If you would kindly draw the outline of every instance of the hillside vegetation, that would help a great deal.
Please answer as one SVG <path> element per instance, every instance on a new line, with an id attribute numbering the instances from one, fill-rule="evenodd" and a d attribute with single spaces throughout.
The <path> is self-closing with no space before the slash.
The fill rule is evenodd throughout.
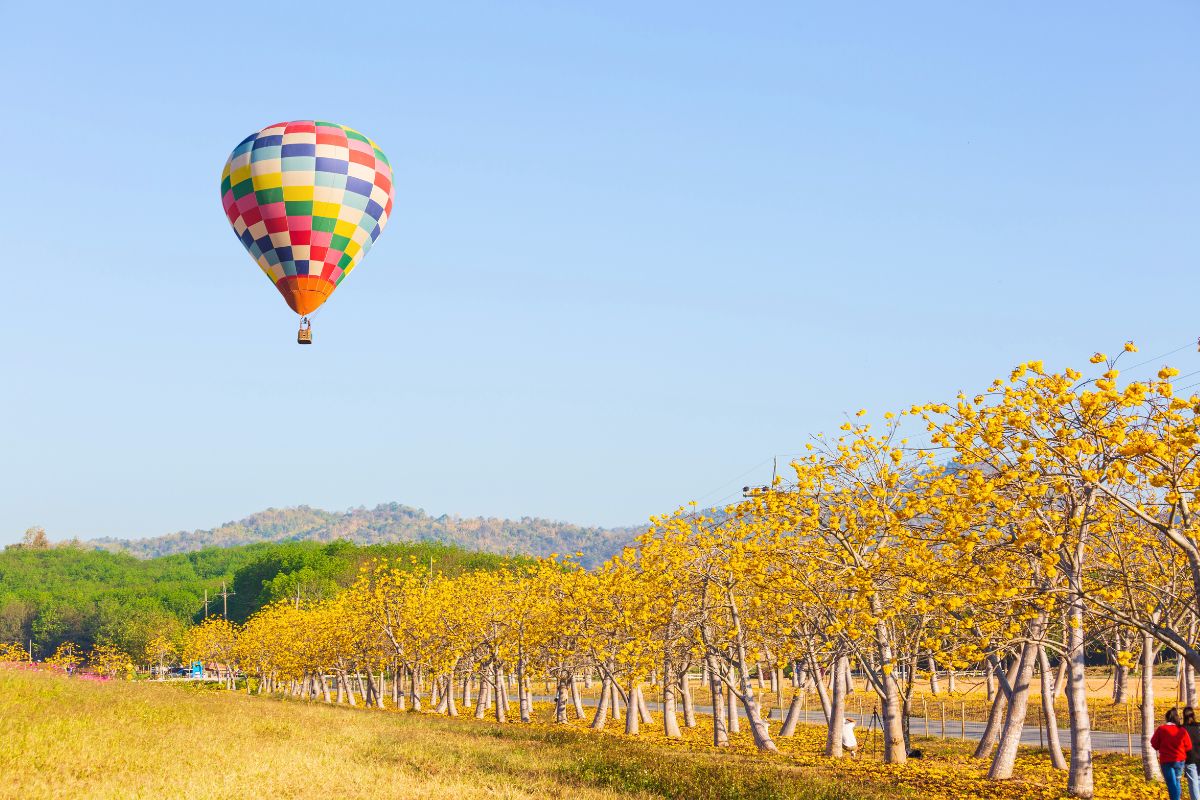
<path id="1" fill-rule="evenodd" d="M 292 541 L 206 549 L 142 560 L 126 553 L 90 549 L 80 546 L 39 547 L 11 546 L 0 553 L 0 642 L 33 643 L 35 659 L 50 655 L 62 642 L 73 642 L 85 651 L 98 641 L 111 644 L 144 663 L 154 660 L 142 657 L 150 641 L 156 634 L 178 639 L 187 625 L 203 620 L 206 590 L 212 615 L 225 611 L 219 593 L 223 584 L 233 593 L 228 596 L 228 619 L 239 623 L 272 600 L 299 598 L 304 604 L 327 598 L 353 583 L 362 565 L 376 559 L 387 559 L 401 567 L 434 563 L 438 569 L 455 574 L 476 569 L 491 569 L 524 559 L 468 551 L 456 546 L 427 542 L 358 546 L 342 540 L 328 543 Z"/>
<path id="2" fill-rule="evenodd" d="M 371 509 L 357 508 L 342 512 L 331 512 L 305 506 L 283 509 L 269 509 L 213 529 L 182 532 L 139 540 L 100 538 L 90 542 L 103 548 L 146 558 L 189 552 L 209 547 L 225 547 L 255 543 L 294 540 L 328 542 L 343 540 L 362 545 L 427 541 L 453 545 L 470 550 L 535 556 L 582 552 L 581 564 L 595 567 L 633 541 L 641 527 L 601 528 L 527 517 L 516 520 L 483 517 L 465 518 L 448 515 L 431 517 L 422 510 L 391 502 Z"/>

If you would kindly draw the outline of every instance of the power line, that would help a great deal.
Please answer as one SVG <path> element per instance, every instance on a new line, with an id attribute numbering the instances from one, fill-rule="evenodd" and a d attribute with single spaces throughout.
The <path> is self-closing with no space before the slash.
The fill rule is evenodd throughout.
<path id="1" fill-rule="evenodd" d="M 724 482 L 714 489 L 696 498 L 693 502 L 699 507 L 702 502 L 730 484 L 738 482 L 751 473 L 773 460 L 806 455 L 805 451 L 773 454 L 736 476 Z M 1122 368 L 1121 373 L 1127 373 L 1151 364 L 1159 363 L 1162 359 L 1193 347 L 1200 351 L 1200 339 L 1189 341 L 1159 354 Z M 709 507 L 713 508 L 724 505 L 730 500 L 742 496 L 742 492 L 738 490 L 718 499 Z M 1176 381 L 1200 374 L 1200 369 L 1175 377 Z M 949 456 L 944 461 L 936 462 L 936 466 L 946 467 L 954 461 L 954 456 Z M 1177 387 L 1180 391 L 1191 388 L 1200 387 L 1200 381 L 1181 387 Z M 935 448 L 918 446 L 912 449 L 929 451 Z"/>
<path id="2" fill-rule="evenodd" d="M 1131 371 L 1138 368 L 1157 361 L 1160 359 L 1194 346 L 1200 349 L 1200 340 L 1195 341 L 1191 341 L 1174 349 L 1137 363 L 1125 368 L 1126 371 Z"/>

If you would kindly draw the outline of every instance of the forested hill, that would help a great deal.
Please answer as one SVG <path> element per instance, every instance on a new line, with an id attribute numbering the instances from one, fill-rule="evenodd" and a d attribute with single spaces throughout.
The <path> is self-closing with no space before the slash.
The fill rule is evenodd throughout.
<path id="1" fill-rule="evenodd" d="M 209 600 L 208 612 L 240 623 L 265 604 L 281 600 L 313 602 L 337 595 L 356 579 L 362 566 L 381 558 L 406 568 L 429 565 L 446 574 L 524 564 L 527 560 L 477 552 L 433 542 L 382 544 L 360 547 L 347 542 L 283 542 L 212 548 L 146 559 L 88 548 L 77 543 L 51 545 L 44 537 L 31 543 L 9 546 L 0 552 L 0 644 L 11 642 L 31 643 L 38 657 L 50 655 L 60 643 L 69 641 L 86 650 L 98 641 L 114 645 L 135 658 L 141 660 L 155 634 L 177 638 L 185 626 L 204 619 L 206 593 Z"/>
<path id="2" fill-rule="evenodd" d="M 421 510 L 391 502 L 371 509 L 358 508 L 343 512 L 331 512 L 305 506 L 283 509 L 269 509 L 235 522 L 230 522 L 213 529 L 174 533 L 160 537 L 132 540 L 104 538 L 94 540 L 89 544 L 146 558 L 190 552 L 206 548 L 292 540 L 327 542 L 343 540 L 363 545 L 425 541 L 445 543 L 476 551 L 537 556 L 582 552 L 584 566 L 595 566 L 633 541 L 640 528 L 598 528 L 527 517 L 516 520 L 477 517 L 468 518 L 446 515 L 432 517 Z"/>

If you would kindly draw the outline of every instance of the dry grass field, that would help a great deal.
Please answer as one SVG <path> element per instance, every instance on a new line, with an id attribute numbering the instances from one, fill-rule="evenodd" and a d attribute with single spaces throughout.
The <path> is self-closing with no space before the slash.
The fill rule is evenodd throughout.
<path id="1" fill-rule="evenodd" d="M 799 800 L 869 800 L 880 795 L 820 778 L 815 771 L 782 765 L 749 764 L 746 757 L 707 754 L 678 748 L 668 753 L 662 742 L 638 742 L 541 725 L 521 726 L 423 715 L 365 711 L 149 682 L 89 682 L 45 673 L 0 669 L 0 798 L 72 798 L 386 798 L 579 798 L 583 800 L 668 797 L 723 798 L 795 798 Z"/>
<path id="2" fill-rule="evenodd" d="M 819 756 L 824 728 L 803 725 L 794 739 L 779 740 L 779 755 L 758 756 L 745 733 L 734 737 L 733 747 L 719 752 L 708 746 L 707 718 L 681 741 L 665 741 L 659 725 L 644 726 L 639 738 L 625 737 L 617 724 L 600 733 L 588 732 L 581 720 L 564 727 L 548 724 L 549 707 L 536 708 L 541 722 L 500 726 L 491 721 L 354 709 L 307 702 L 254 697 L 184 684 L 90 682 L 47 673 L 0 668 L 0 798 L 296 798 L 683 798 L 699 800 L 843 800 L 991 798 L 1013 800 L 1061 798 L 1066 776 L 1050 769 L 1044 754 L 1022 750 L 1013 781 L 986 782 L 986 763 L 969 759 L 970 743 L 915 737 L 927 757 L 904 765 L 884 765 L 873 759 L 869 738 L 860 759 L 835 761 Z M 1160 798 L 1165 789 L 1142 782 L 1136 760 L 1120 755 L 1097 755 L 1097 798 Z"/>

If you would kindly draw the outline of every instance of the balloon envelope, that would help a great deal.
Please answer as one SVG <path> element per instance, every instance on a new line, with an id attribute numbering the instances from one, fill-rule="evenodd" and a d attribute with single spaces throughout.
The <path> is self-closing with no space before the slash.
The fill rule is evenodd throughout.
<path id="1" fill-rule="evenodd" d="M 224 210 L 239 240 L 296 313 L 304 315 L 315 311 L 363 258 L 385 226 L 392 209 L 394 194 L 391 167 L 384 153 L 367 137 L 348 127 L 323 121 L 294 121 L 269 126 L 247 137 L 233 150 L 222 173 L 221 191 Z"/>

